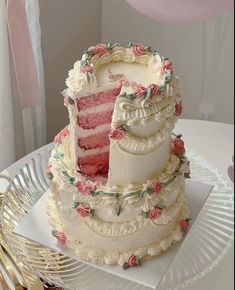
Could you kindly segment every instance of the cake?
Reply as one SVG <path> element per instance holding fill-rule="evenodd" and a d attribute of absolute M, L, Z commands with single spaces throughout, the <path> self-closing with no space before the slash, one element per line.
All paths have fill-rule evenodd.
<path fill-rule="evenodd" d="M 110 44 L 99 44 L 88 49 L 70 72 L 66 82 L 67 88 L 63 91 L 64 103 L 69 112 L 70 124 L 55 137 L 55 147 L 52 152 L 47 169 L 47 175 L 50 180 L 50 196 L 47 209 L 49 220 L 54 229 L 52 234 L 59 245 L 67 248 L 85 261 L 102 264 L 119 264 L 125 269 L 139 264 L 143 261 L 156 257 L 180 240 L 189 224 L 189 209 L 184 195 L 185 187 L 185 178 L 189 178 L 189 163 L 185 155 L 185 147 L 181 135 L 173 133 L 174 126 L 182 111 L 181 92 L 178 77 L 174 74 L 173 63 L 167 58 L 161 57 L 158 52 L 139 44 L 122 45 L 109 43 Z"/>

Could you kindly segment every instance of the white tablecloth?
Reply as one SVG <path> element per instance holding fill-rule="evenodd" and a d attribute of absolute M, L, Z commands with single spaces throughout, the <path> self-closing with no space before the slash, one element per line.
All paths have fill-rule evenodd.
<path fill-rule="evenodd" d="M 187 147 L 194 150 L 212 162 L 219 170 L 223 174 L 227 177 L 227 167 L 232 164 L 232 157 L 234 150 L 234 125 L 197 120 L 179 120 L 174 133 L 183 133 L 183 138 Z M 233 272 L 234 266 L 234 262 L 233 258 L 234 254 L 234 248 L 233 246 L 220 264 L 204 277 L 188 287 L 184 288 L 186 290 L 230 290 L 234 289 L 234 277 Z M 15 172 L 25 163 L 25 158 L 17 162 L 4 171 L 4 173 L 10 176 L 14 176 Z M 0 180 L 0 191 L 4 191 L 6 187 L 7 183 Z M 29 159 L 28 155 L 26 159 Z"/>
<path fill-rule="evenodd" d="M 194 120 L 180 120 L 177 125 L 175 131 L 177 133 L 182 133 L 185 143 L 188 148 L 193 149 L 212 162 L 219 170 L 223 174 L 227 176 L 227 167 L 232 164 L 232 157 L 234 150 L 234 126 L 226 124 L 213 122 Z M 234 247 L 232 247 L 229 252 L 216 268 L 215 268 L 203 278 L 199 280 L 195 283 L 185 288 L 185 290 L 230 290 L 234 289 L 234 273 L 233 275 L 234 268 Z"/>

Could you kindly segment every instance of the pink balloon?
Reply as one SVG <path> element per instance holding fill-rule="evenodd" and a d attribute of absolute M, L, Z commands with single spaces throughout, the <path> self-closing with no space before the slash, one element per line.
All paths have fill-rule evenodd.
<path fill-rule="evenodd" d="M 155 20 L 168 23 L 191 23 L 195 22 L 204 21 L 212 17 L 222 13 L 233 7 L 234 1 L 232 0 L 127 0 L 127 2 L 137 10 Z"/>

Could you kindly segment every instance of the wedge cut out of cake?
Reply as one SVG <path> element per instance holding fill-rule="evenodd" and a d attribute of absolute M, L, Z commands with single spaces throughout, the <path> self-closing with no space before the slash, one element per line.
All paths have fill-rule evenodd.
<path fill-rule="evenodd" d="M 173 134 L 174 126 L 182 111 L 181 96 L 179 81 L 175 74 L 172 62 L 167 58 L 161 57 L 158 52 L 141 44 L 122 45 L 109 43 L 90 47 L 74 65 L 66 81 L 67 88 L 63 91 L 64 103 L 69 112 L 70 124 L 55 137 L 55 146 L 48 164 L 47 174 L 50 180 L 50 196 L 48 206 L 49 219 L 54 229 L 52 233 L 56 242 L 70 250 L 84 260 L 101 264 L 120 264 L 124 269 L 140 265 L 143 261 L 156 257 L 165 251 L 182 237 L 189 224 L 189 210 L 184 196 L 185 178 L 189 177 L 189 163 L 185 155 L 185 148 L 182 136 Z"/>

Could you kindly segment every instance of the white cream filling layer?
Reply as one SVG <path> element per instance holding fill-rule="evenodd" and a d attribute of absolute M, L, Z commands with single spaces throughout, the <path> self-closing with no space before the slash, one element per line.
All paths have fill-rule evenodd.
<path fill-rule="evenodd" d="M 104 103 L 106 104 L 95 105 L 97 106 L 87 108 L 86 110 L 79 111 L 79 115 L 82 116 L 89 115 L 97 113 L 109 111 L 113 109 L 114 108 L 114 104 L 112 103 Z"/>
<path fill-rule="evenodd" d="M 82 127 L 78 126 L 76 126 L 75 130 L 75 134 L 76 138 L 83 138 L 96 134 L 101 133 L 110 129 L 110 124 L 104 124 L 99 126 L 98 126 L 94 129 L 83 129 Z"/>
<path fill-rule="evenodd" d="M 85 157 L 99 154 L 104 153 L 109 151 L 109 146 L 104 146 L 106 147 L 92 149 L 88 150 L 82 150 L 79 146 L 78 149 L 78 157 Z"/>

